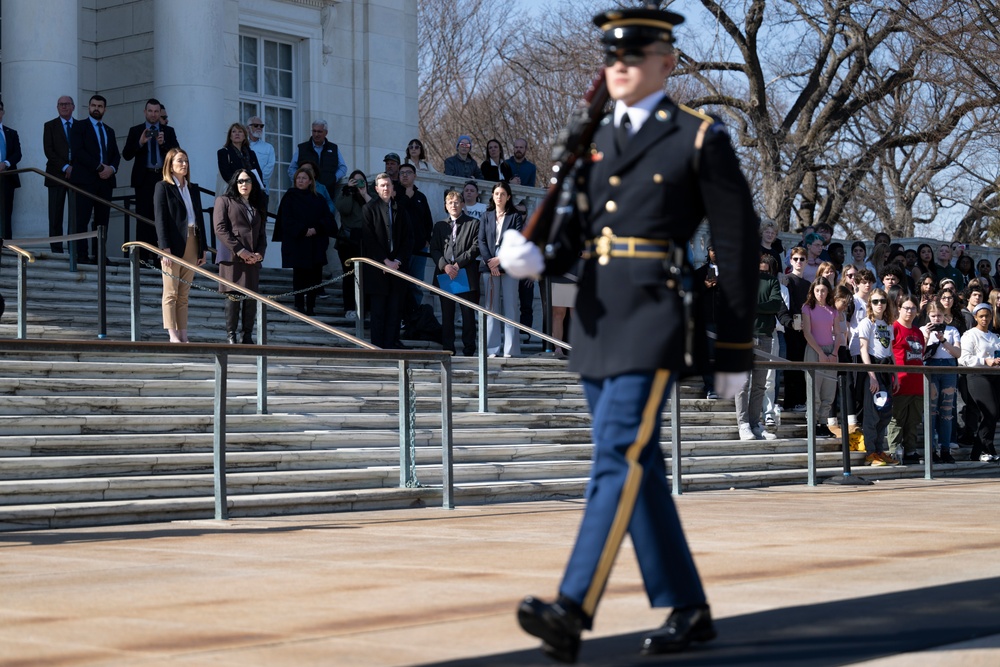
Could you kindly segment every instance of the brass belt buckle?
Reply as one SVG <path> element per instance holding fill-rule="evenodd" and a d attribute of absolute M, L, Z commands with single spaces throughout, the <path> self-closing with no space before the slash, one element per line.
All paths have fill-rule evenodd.
<path fill-rule="evenodd" d="M 595 251 L 598 256 L 598 263 L 603 266 L 609 264 L 613 247 L 616 237 L 610 227 L 604 227 L 602 230 L 602 236 L 596 239 L 595 246 Z"/>

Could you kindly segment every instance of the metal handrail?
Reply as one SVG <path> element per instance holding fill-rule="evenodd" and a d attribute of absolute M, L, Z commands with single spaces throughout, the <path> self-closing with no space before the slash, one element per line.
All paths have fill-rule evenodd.
<path fill-rule="evenodd" d="M 473 303 L 435 286 L 404 273 L 390 268 L 381 263 L 366 257 L 355 257 L 348 260 L 348 264 L 356 262 L 365 263 L 412 283 L 442 297 L 450 299 L 461 305 L 513 326 L 523 332 L 532 334 L 543 340 L 567 349 L 572 349 L 568 343 L 555 338 L 515 321 L 509 319 L 477 304 Z"/>
<path fill-rule="evenodd" d="M 35 256 L 29 252 L 16 245 L 4 241 L 0 244 L 0 248 L 9 249 L 16 254 L 24 258 L 27 262 L 31 263 L 35 262 Z"/>
<path fill-rule="evenodd" d="M 879 373 L 917 373 L 923 375 L 924 447 L 924 479 L 933 480 L 933 438 L 929 416 L 931 412 L 928 376 L 946 374 L 964 375 L 983 374 L 1000 374 L 1000 367 L 936 366 L 916 366 L 831 362 L 827 363 L 780 360 L 759 361 L 755 359 L 754 366 L 766 369 L 803 372 L 806 376 L 807 471 L 807 485 L 813 486 L 817 484 L 815 420 L 815 395 L 813 389 L 815 372 L 840 373 L 873 371 Z M 671 474 L 673 495 L 682 494 L 681 447 L 679 396 L 675 382 L 670 399 L 671 425 L 671 458 L 674 462 Z M 842 424 L 842 449 L 847 447 L 848 432 L 846 424 Z M 845 467 L 844 476 L 849 478 L 851 474 Z M 844 463 L 849 466 L 849 459 Z"/>
<path fill-rule="evenodd" d="M 216 519 L 228 519 L 229 513 L 226 486 L 226 416 L 228 356 L 237 351 L 229 344 L 187 344 L 181 349 L 177 344 L 156 342 L 66 341 L 17 341 L 6 341 L 0 349 L 0 357 L 10 354 L 86 352 L 136 355 L 144 359 L 152 355 L 211 355 L 215 361 L 213 440 L 214 501 Z M 452 377 L 451 354 L 439 351 L 359 350 L 313 347 L 266 346 L 255 352 L 262 357 L 272 356 L 309 358 L 398 361 L 400 369 L 400 401 L 406 400 L 411 391 L 406 377 L 410 363 L 439 363 L 441 375 L 442 508 L 454 509 L 453 443 L 452 432 Z M 412 434 L 411 421 L 400 418 L 400 487 L 411 486 L 405 477 L 414 455 L 407 446 Z"/>
<path fill-rule="evenodd" d="M 268 297 L 257 292 L 250 290 L 228 280 L 159 248 L 144 242 L 132 241 L 122 245 L 123 250 L 137 248 L 141 248 L 160 256 L 167 256 L 172 263 L 176 263 L 200 275 L 227 287 L 232 291 L 240 293 L 257 301 L 261 304 L 268 306 L 319 329 L 345 340 L 365 349 L 372 350 L 382 349 L 362 339 L 351 335 L 316 319 L 299 312 Z M 133 323 L 132 340 L 137 342 L 139 325 L 137 308 L 133 306 Z M 133 284 L 133 303 L 138 304 L 138 280 Z M 138 269 L 137 256 L 132 252 L 133 271 L 137 279 Z"/>
<path fill-rule="evenodd" d="M 348 265 L 356 263 L 366 264 L 427 290 L 439 296 L 456 302 L 477 312 L 477 322 L 479 330 L 479 338 L 477 349 L 479 372 L 479 412 L 488 412 L 487 369 L 485 317 L 492 317 L 529 334 L 568 350 L 572 347 L 567 343 L 488 310 L 478 304 L 466 300 L 407 274 L 390 268 L 381 263 L 366 257 L 354 257 L 347 260 Z M 357 310 L 357 318 L 356 331 L 359 337 L 363 335 L 364 319 L 363 302 L 363 272 L 355 269 L 355 283 Z"/>
<path fill-rule="evenodd" d="M 17 338 L 26 339 L 27 327 L 26 296 L 27 288 L 27 264 L 35 261 L 34 255 L 17 246 L 0 239 L 0 253 L 4 249 L 8 249 L 16 255 L 17 261 L 17 292 L 18 296 L 17 317 Z"/>

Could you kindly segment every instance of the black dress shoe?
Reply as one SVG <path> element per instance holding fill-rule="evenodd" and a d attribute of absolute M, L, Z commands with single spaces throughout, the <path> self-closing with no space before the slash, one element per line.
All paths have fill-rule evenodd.
<path fill-rule="evenodd" d="M 517 615 L 519 625 L 528 633 L 543 640 L 542 652 L 554 660 L 565 663 L 575 663 L 580 648 L 580 637 L 584 624 L 585 617 L 577 604 L 563 598 L 553 603 L 545 603 L 528 595 L 519 605 Z"/>
<path fill-rule="evenodd" d="M 237 336 L 235 332 L 231 332 L 227 333 L 227 340 L 229 344 L 238 344 L 238 341 Z"/>
<path fill-rule="evenodd" d="M 708 605 L 702 605 L 680 609 L 675 608 L 662 626 L 644 636 L 641 651 L 641 655 L 653 655 L 679 652 L 685 650 L 692 642 L 708 642 L 717 636 Z"/>

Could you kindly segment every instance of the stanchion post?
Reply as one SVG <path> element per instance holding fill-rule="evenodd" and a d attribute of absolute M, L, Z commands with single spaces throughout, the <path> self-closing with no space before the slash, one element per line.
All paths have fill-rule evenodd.
<path fill-rule="evenodd" d="M 933 479 L 933 441 L 930 393 L 930 381 L 927 373 L 922 373 L 923 395 L 923 433 L 924 437 L 925 479 L 929 480 Z"/>
<path fill-rule="evenodd" d="M 18 295 L 17 338 L 24 340 L 27 336 L 27 258 L 18 253 L 18 276 L 17 289 Z M 4 189 L 0 186 L 0 190 Z"/>
<path fill-rule="evenodd" d="M 476 317 L 478 328 L 478 358 L 479 376 L 478 381 L 479 403 L 479 412 L 484 413 L 488 411 L 488 371 L 487 348 L 486 315 L 480 311 L 476 311 Z"/>
<path fill-rule="evenodd" d="M 97 225 L 98 239 L 98 263 L 97 267 L 98 271 L 98 339 L 104 339 L 107 337 L 107 292 L 106 269 L 106 249 L 107 225 Z"/>
<path fill-rule="evenodd" d="M 816 462 L 815 421 L 815 403 L 814 399 L 815 371 L 811 369 L 805 370 L 807 433 L 807 486 L 816 486 L 817 481 Z"/>
<path fill-rule="evenodd" d="M 139 257 L 139 253 L 136 247 L 129 247 L 130 275 L 130 299 L 131 321 L 131 338 L 132 342 L 140 341 L 141 333 L 140 287 L 141 286 Z"/>
<path fill-rule="evenodd" d="M 363 290 L 363 265 L 360 263 L 353 263 L 354 273 L 354 280 L 356 317 L 355 336 L 360 339 L 364 339 L 364 322 L 365 316 Z"/>
<path fill-rule="evenodd" d="M 263 415 L 268 413 L 267 400 L 268 378 L 268 358 L 263 355 L 257 355 L 257 413 Z M 259 346 L 267 345 L 267 310 L 266 301 L 262 301 L 258 303 L 256 318 L 257 332 L 257 341 Z"/>
<path fill-rule="evenodd" d="M 214 499 L 215 519 L 220 520 L 228 519 L 227 491 L 226 486 L 226 413 L 227 391 L 227 353 L 222 352 L 215 354 L 214 418 L 213 443 Z"/>
<path fill-rule="evenodd" d="M 399 459 L 400 463 L 399 480 L 399 488 L 408 488 L 414 480 L 410 478 L 410 471 L 413 463 L 409 446 L 411 431 L 409 408 L 411 397 L 411 388 L 408 379 L 408 362 L 401 359 L 398 363 L 399 372 L 398 391 L 399 407 L 398 411 L 399 427 Z"/>
<path fill-rule="evenodd" d="M 454 509 L 453 447 L 452 418 L 452 356 L 446 356 L 441 362 L 441 411 L 442 455 L 442 508 L 447 509 Z"/>
<path fill-rule="evenodd" d="M 672 494 L 678 496 L 682 494 L 682 459 L 680 434 L 681 436 L 679 383 L 675 381 L 672 385 L 672 389 L 670 397 L 671 421 L 671 451 L 672 473 Z"/>

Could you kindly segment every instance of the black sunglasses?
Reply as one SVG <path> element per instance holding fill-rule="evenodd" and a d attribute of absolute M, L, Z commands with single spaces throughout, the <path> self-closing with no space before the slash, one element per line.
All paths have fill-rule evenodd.
<path fill-rule="evenodd" d="M 870 303 L 874 305 L 883 305 L 887 303 L 886 299 L 872 299 L 871 298 Z"/>
<path fill-rule="evenodd" d="M 619 60 L 627 66 L 637 66 L 642 64 L 648 56 L 653 54 L 645 52 L 642 48 L 636 47 L 620 49 L 612 52 L 606 52 L 605 57 L 605 66 L 610 67 L 614 65 Z"/>

